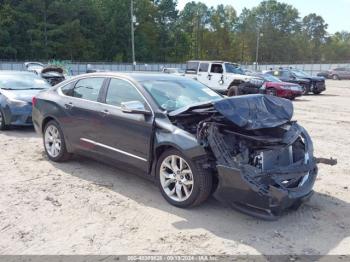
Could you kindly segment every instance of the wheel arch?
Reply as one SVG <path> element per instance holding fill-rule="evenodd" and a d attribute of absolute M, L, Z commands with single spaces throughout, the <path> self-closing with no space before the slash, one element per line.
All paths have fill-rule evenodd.
<path fill-rule="evenodd" d="M 41 130 L 42 134 L 44 133 L 46 125 L 51 121 L 56 121 L 59 125 L 59 121 L 54 117 L 50 115 L 46 116 L 45 116 L 42 121 L 41 126 Z"/>
<path fill-rule="evenodd" d="M 236 80 L 234 80 L 230 83 L 229 87 L 235 86 L 239 86 L 241 84 L 245 82 L 242 80 L 234 79 Z"/>
<path fill-rule="evenodd" d="M 48 115 L 44 117 L 43 118 L 41 125 L 40 131 L 42 132 L 42 135 L 44 135 L 45 128 L 47 124 L 51 121 L 53 121 L 57 122 L 61 129 L 63 133 L 67 149 L 67 151 L 71 153 L 72 152 L 74 151 L 71 144 L 67 138 L 67 137 L 64 131 L 60 122 L 57 118 L 51 115 Z"/>

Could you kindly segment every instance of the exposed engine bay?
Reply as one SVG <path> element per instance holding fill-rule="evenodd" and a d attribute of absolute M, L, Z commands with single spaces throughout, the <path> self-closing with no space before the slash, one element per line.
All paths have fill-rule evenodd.
<path fill-rule="evenodd" d="M 217 187 L 214 193 L 215 197 L 248 214 L 271 220 L 276 219 L 284 210 L 299 207 L 301 203 L 309 198 L 312 194 L 312 188 L 317 175 L 317 168 L 313 153 L 313 147 L 311 139 L 306 130 L 295 122 L 291 121 L 293 114 L 293 107 L 290 101 L 270 96 L 258 95 L 249 95 L 251 96 L 229 98 L 203 105 L 196 106 L 172 113 L 168 116 L 174 124 L 196 136 L 199 143 L 206 149 L 211 166 L 217 175 Z"/>
<path fill-rule="evenodd" d="M 65 80 L 64 71 L 61 67 L 51 66 L 47 66 L 49 67 L 46 67 L 42 70 L 40 76 L 44 79 L 52 86 L 53 86 Z"/>

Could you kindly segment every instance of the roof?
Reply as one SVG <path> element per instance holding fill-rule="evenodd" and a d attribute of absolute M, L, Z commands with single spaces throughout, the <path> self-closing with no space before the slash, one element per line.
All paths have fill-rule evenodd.
<path fill-rule="evenodd" d="M 107 72 L 99 72 L 81 75 L 79 75 L 79 77 L 84 76 L 90 76 L 90 77 L 94 76 L 107 77 L 112 76 L 129 78 L 133 79 L 137 81 L 146 81 L 151 80 L 168 81 L 173 80 L 171 81 L 180 80 L 190 80 L 190 78 L 187 78 L 183 76 L 179 76 L 170 74 L 159 73 L 149 72 L 115 72 L 109 71 L 111 72 L 105 71 Z"/>

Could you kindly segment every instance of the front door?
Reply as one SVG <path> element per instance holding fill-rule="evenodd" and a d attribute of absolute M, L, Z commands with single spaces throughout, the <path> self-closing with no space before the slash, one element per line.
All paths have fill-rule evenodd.
<path fill-rule="evenodd" d="M 100 147 L 100 151 L 108 157 L 112 158 L 120 162 L 126 163 L 136 167 L 146 172 L 149 168 L 153 126 L 153 114 L 148 115 L 123 112 L 121 106 L 123 102 L 138 101 L 143 103 L 145 108 L 151 112 L 151 109 L 144 98 L 133 84 L 126 80 L 115 78 L 111 78 L 110 82 L 106 90 L 104 110 L 105 114 L 102 121 L 103 123 L 103 129 L 101 130 L 102 136 L 98 142 Z"/>
<path fill-rule="evenodd" d="M 224 81 L 223 77 L 224 69 L 222 64 L 220 64 L 212 63 L 210 67 L 208 78 L 209 79 L 208 84 L 209 87 L 216 90 L 223 91 L 227 89 L 226 85 L 224 85 Z"/>
<path fill-rule="evenodd" d="M 210 84 L 210 78 L 209 67 L 209 63 L 201 62 L 199 66 L 197 76 L 197 80 L 205 85 L 209 86 Z"/>

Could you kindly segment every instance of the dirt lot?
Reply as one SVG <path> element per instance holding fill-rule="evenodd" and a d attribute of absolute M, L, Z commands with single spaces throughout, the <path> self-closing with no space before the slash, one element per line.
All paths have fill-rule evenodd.
<path fill-rule="evenodd" d="M 69 163 L 57 164 L 49 162 L 43 152 L 42 142 L 32 129 L 14 129 L 0 133 L 0 254 L 312 254 L 316 255 L 333 254 L 350 254 L 350 163 L 349 159 L 350 147 L 350 81 L 329 81 L 327 93 L 319 96 L 306 96 L 295 101 L 295 117 L 310 133 L 313 139 L 316 157 L 335 158 L 339 161 L 337 166 L 319 165 L 319 176 L 315 188 L 316 192 L 311 201 L 296 212 L 291 212 L 275 222 L 266 222 L 243 215 L 218 203 L 214 198 L 200 207 L 190 210 L 178 209 L 167 204 L 156 187 L 152 183 L 137 176 L 82 158 L 78 158 Z"/>

